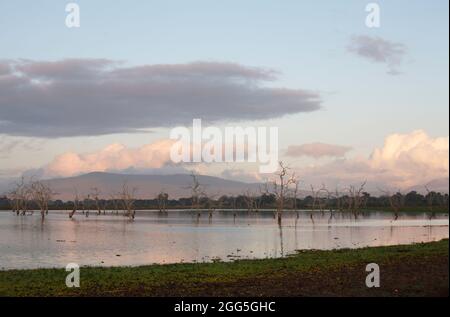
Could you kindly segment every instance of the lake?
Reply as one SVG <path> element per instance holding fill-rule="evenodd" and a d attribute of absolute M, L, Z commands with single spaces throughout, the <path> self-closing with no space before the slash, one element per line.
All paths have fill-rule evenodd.
<path fill-rule="evenodd" d="M 0 212 L 0 269 L 16 269 L 50 267 L 65 267 L 68 263 L 95 266 L 139 265 L 158 263 L 229 261 L 238 259 L 279 257 L 291 254 L 296 250 L 319 249 L 358 248 L 368 246 L 392 245 L 434 241 L 449 237 L 449 223 L 448 214 L 438 214 L 431 221 L 426 213 L 400 213 L 400 217 L 394 221 L 391 212 L 364 212 L 356 220 L 350 213 L 336 212 L 330 219 L 330 212 L 321 213 L 316 211 L 312 222 L 309 211 L 301 211 L 296 225 L 296 213 L 291 211 L 284 211 L 281 229 L 277 224 L 272 211 L 261 211 L 257 212 L 237 211 L 235 218 L 233 210 L 215 211 L 211 220 L 206 211 L 198 218 L 197 213 L 189 210 L 172 210 L 165 213 L 154 211 L 137 211 L 135 220 L 131 221 L 121 215 L 114 215 L 110 212 L 105 215 L 96 215 L 93 211 L 87 218 L 80 212 L 76 214 L 74 219 L 68 219 L 68 211 L 50 211 L 42 225 L 38 211 L 33 215 L 17 216 L 11 212 Z"/>

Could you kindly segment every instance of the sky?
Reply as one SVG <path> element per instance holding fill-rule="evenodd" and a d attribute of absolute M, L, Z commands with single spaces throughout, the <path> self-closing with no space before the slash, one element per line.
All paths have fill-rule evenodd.
<path fill-rule="evenodd" d="M 72 1 L 80 6 L 80 28 L 69 28 L 65 26 L 67 0 L 13 1 L 0 0 L 0 177 L 9 178 L 31 170 L 41 172 L 44 177 L 71 176 L 95 168 L 123 170 L 132 167 L 150 170 L 167 168 L 166 141 L 171 127 L 188 124 L 196 115 L 222 128 L 228 125 L 279 127 L 280 157 L 309 182 L 355 182 L 364 179 L 394 187 L 406 187 L 448 177 L 449 96 L 448 91 L 448 0 L 374 1 L 380 8 L 380 28 L 369 28 L 366 24 L 366 5 L 372 1 L 298 1 L 294 0 L 204 1 L 116 1 L 84 0 Z M 253 166 L 194 165 L 199 172 L 251 181 L 261 179 Z M 142 153 L 159 152 L 161 157 L 143 162 L 135 156 Z M 158 100 L 158 106 L 147 101 Z"/>

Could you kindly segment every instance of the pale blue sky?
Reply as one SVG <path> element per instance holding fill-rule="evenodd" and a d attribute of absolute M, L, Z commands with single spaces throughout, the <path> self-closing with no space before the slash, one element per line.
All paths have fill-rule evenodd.
<path fill-rule="evenodd" d="M 448 68 L 448 0 L 419 0 L 375 1 L 381 6 L 381 29 L 370 29 L 365 26 L 365 5 L 371 1 L 324 1 L 273 0 L 221 1 L 114 1 L 84 0 L 74 1 L 81 7 L 81 29 L 68 29 L 64 23 L 66 14 L 63 7 L 70 1 L 44 0 L 38 1 L 0 0 L 0 59 L 58 60 L 68 58 L 105 58 L 125 61 L 130 65 L 153 64 L 172 64 L 200 61 L 234 62 L 248 66 L 268 67 L 280 72 L 279 79 L 272 84 L 278 87 L 299 88 L 312 90 L 322 94 L 323 109 L 310 113 L 303 113 L 259 124 L 271 124 L 280 126 L 281 146 L 314 142 L 321 142 L 353 146 L 357 154 L 367 155 L 391 133 L 407 133 L 417 129 L 423 129 L 432 136 L 448 136 L 449 123 Z M 94 150 L 113 142 L 121 142 L 130 146 L 137 146 L 168 135 L 167 129 L 157 129 L 155 134 L 119 134 L 96 137 L 78 137 L 48 140 L 43 143 L 45 151 L 36 151 L 32 161 L 27 157 L 0 157 L 1 168 L 37 167 L 51 160 L 54 155 L 70 150 L 78 152 Z M 402 74 L 395 76 L 388 75 L 384 64 L 374 63 L 350 53 L 347 49 L 350 39 L 354 35 L 378 36 L 386 40 L 404 44 L 408 49 L 400 69 Z M 17 148 L 18 153 L 26 153 L 25 149 Z"/>

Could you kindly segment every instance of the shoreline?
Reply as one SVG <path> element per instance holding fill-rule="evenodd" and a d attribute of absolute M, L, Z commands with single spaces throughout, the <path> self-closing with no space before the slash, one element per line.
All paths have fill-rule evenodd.
<path fill-rule="evenodd" d="M 445 208 L 439 209 L 432 211 L 426 210 L 426 208 L 420 208 L 412 207 L 412 208 L 399 209 L 398 213 L 418 213 L 442 215 L 449 215 L 449 210 Z M 136 208 L 136 211 L 148 211 L 164 213 L 175 211 L 198 212 L 196 211 L 205 212 L 209 212 L 209 209 L 202 208 L 198 210 L 180 207 L 174 207 L 161 212 L 159 209 L 149 208 Z M 246 212 L 250 213 L 267 212 L 276 212 L 276 209 L 266 208 L 262 208 L 257 210 L 239 209 L 233 209 L 220 208 L 212 210 L 215 212 Z M 371 212 L 391 213 L 393 216 L 396 212 L 385 207 L 372 207 L 359 210 L 360 213 Z M 318 209 L 310 209 L 298 208 L 297 210 L 293 209 L 286 209 L 282 212 L 289 212 L 293 213 L 298 212 L 303 212 L 322 213 L 322 211 Z M 66 212 L 68 213 L 72 211 L 71 209 L 49 209 L 49 212 Z M 333 209 L 332 212 L 336 213 L 351 214 L 353 213 L 348 210 L 339 210 Z M 14 214 L 11 209 L 0 209 L 0 213 L 9 213 Z M 115 211 L 108 209 L 106 215 L 117 215 Z M 29 210 L 26 215 L 29 215 L 32 211 L 39 214 L 39 210 Z M 93 216 L 98 212 L 95 210 L 90 210 Z M 323 210 L 324 213 L 329 213 L 330 209 Z M 77 210 L 77 214 L 82 214 L 82 210 Z M 118 215 L 122 215 L 123 211 L 119 211 Z M 98 215 L 105 215 L 103 212 Z"/>
<path fill-rule="evenodd" d="M 440 241 L 418 244 L 321 251 L 317 250 L 300 251 L 284 258 L 241 260 L 230 262 L 162 264 L 124 267 L 80 267 L 81 288 L 66 288 L 64 279 L 68 273 L 63 269 L 33 269 L 0 271 L 0 296 L 188 296 L 362 296 L 448 296 L 448 262 L 449 240 L 445 239 Z M 364 267 L 369 263 L 376 263 L 380 265 L 381 287 L 368 289 L 365 285 L 366 272 Z"/>

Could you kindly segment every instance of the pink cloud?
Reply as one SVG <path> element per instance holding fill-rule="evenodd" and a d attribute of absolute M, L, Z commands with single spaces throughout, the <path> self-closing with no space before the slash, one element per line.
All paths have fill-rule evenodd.
<path fill-rule="evenodd" d="M 170 149 L 174 141 L 172 140 L 162 140 L 137 148 L 128 148 L 121 144 L 112 144 L 107 146 L 99 151 L 92 153 L 80 154 L 69 152 L 59 155 L 50 163 L 44 169 L 45 175 L 50 177 L 55 176 L 70 176 L 97 171 L 120 170 L 124 170 L 130 168 L 161 168 L 170 161 Z"/>
<path fill-rule="evenodd" d="M 316 143 L 305 144 L 299 145 L 293 145 L 289 146 L 286 152 L 286 156 L 294 157 L 307 156 L 315 158 L 327 157 L 343 157 L 346 153 L 352 149 L 351 147 L 316 142 Z"/>
<path fill-rule="evenodd" d="M 298 173 L 308 182 L 313 183 L 343 184 L 356 183 L 366 180 L 373 190 L 378 186 L 387 186 L 396 189 L 405 189 L 413 186 L 426 184 L 436 179 L 449 178 L 449 137 L 430 137 L 423 129 L 404 134 L 392 134 L 387 136 L 383 146 L 374 150 L 369 158 L 358 157 L 345 159 L 338 159 L 322 165 L 309 166 L 298 169 Z"/>

